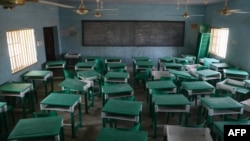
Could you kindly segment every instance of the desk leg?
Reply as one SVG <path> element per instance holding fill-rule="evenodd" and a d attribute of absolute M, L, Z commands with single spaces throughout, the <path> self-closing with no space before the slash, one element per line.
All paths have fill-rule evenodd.
<path fill-rule="evenodd" d="M 7 111 L 6 111 L 3 113 L 4 126 L 5 126 L 6 135 L 8 135 L 9 134 L 9 118 L 8 118 L 8 114 Z M 6 106 L 7 107 L 7 106 Z M 7 108 L 6 109 L 7 109 Z"/>
<path fill-rule="evenodd" d="M 38 102 L 37 89 L 35 80 L 32 80 L 33 85 L 34 89 L 34 93 L 36 97 L 36 102 Z"/>
<path fill-rule="evenodd" d="M 80 102 L 78 105 L 79 119 L 79 127 L 82 127 L 82 107 Z"/>
<path fill-rule="evenodd" d="M 88 102 L 88 92 L 84 92 L 84 96 L 85 104 L 85 113 L 88 114 L 88 105 L 89 107 Z"/>
<path fill-rule="evenodd" d="M 158 118 L 158 113 L 156 112 L 154 112 L 153 121 L 153 135 L 155 139 L 157 135 L 156 136 L 157 132 L 157 118 L 158 120 L 157 116 Z"/>
<path fill-rule="evenodd" d="M 21 97 L 21 101 L 22 107 L 23 117 L 26 118 L 26 110 L 25 107 L 26 109 L 25 102 L 25 97 Z"/>
<path fill-rule="evenodd" d="M 76 130 L 74 116 L 74 111 L 70 113 L 71 115 L 71 124 L 72 134 L 72 138 L 75 138 L 75 134 Z"/>

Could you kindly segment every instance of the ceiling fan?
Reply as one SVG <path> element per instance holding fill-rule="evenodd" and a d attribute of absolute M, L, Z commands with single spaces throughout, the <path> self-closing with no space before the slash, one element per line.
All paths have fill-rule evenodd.
<path fill-rule="evenodd" d="M 113 11 L 118 9 L 106 9 L 104 8 L 104 4 L 103 0 L 96 0 L 96 8 L 95 10 L 94 8 L 95 12 L 94 16 L 98 18 L 99 17 L 103 16 L 104 15 L 117 15 L 114 13 L 109 13 L 101 14 L 100 11 L 111 11 L 109 10 Z"/>
<path fill-rule="evenodd" d="M 245 14 L 243 13 L 248 13 L 250 12 L 246 12 L 239 10 L 241 9 L 229 9 L 228 5 L 227 4 L 227 0 L 225 0 L 225 4 L 223 8 L 220 10 L 216 12 L 219 12 L 221 15 L 228 16 L 234 13 L 238 13 Z"/>
<path fill-rule="evenodd" d="M 77 8 L 76 13 L 81 15 L 86 14 L 88 13 L 88 9 L 86 9 L 84 4 L 83 1 L 84 0 L 81 0 L 81 2 L 78 9 Z"/>
<path fill-rule="evenodd" d="M 189 0 L 184 0 L 185 2 L 185 10 L 184 14 L 180 15 L 167 15 L 170 16 L 181 16 L 185 18 L 186 19 L 187 19 L 191 16 L 205 16 L 203 15 L 195 15 L 191 14 L 193 15 L 189 14 L 188 9 L 188 4 Z M 177 7 L 179 4 L 180 3 L 177 3 Z M 178 11 L 178 6 L 177 9 Z M 178 2 L 179 2 L 179 1 L 178 0 Z"/>
<path fill-rule="evenodd" d="M 0 0 L 0 5 L 2 5 L 4 9 L 12 9 L 17 6 L 20 6 L 25 4 L 25 2 L 36 2 L 46 4 L 55 6 L 63 8 L 75 8 L 72 6 L 67 5 L 54 2 L 52 2 L 44 0 Z"/>

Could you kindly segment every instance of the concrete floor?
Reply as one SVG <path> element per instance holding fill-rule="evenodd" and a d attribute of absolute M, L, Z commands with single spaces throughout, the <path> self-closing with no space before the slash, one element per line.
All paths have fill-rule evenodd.
<path fill-rule="evenodd" d="M 77 131 L 76 138 L 72 139 L 71 136 L 71 129 L 70 127 L 66 127 L 64 128 L 65 136 L 65 141 L 95 141 L 95 140 L 97 136 L 98 132 L 102 126 L 101 114 L 102 106 L 102 102 L 100 97 L 96 96 L 95 99 L 95 105 L 89 109 L 89 113 L 85 114 L 84 108 L 82 112 L 83 114 L 83 127 L 79 128 Z M 146 95 L 141 83 L 135 88 L 134 89 L 134 94 L 136 98 L 137 101 L 139 101 L 143 102 L 142 123 L 142 129 L 140 130 L 147 132 L 148 134 L 148 141 L 163 141 L 163 128 L 159 126 L 158 131 L 157 138 L 153 138 L 152 121 L 150 116 L 149 115 L 148 109 L 146 105 Z M 191 112 L 189 120 L 189 124 L 191 125 L 195 125 L 196 123 L 197 111 L 196 109 L 193 105 L 191 108 Z M 178 114 L 173 115 L 175 116 L 170 116 L 170 120 L 168 124 L 178 125 Z M 38 92 L 38 96 L 40 102 L 44 97 L 44 93 L 43 86 L 40 86 Z M 70 121 L 69 114 L 70 113 L 66 113 L 58 112 L 58 115 L 62 115 L 64 118 L 64 122 L 67 122 L 66 123 Z M 57 90 L 61 90 L 61 89 L 57 84 L 63 80 L 61 79 L 54 81 L 54 89 Z M 161 114 L 160 114 L 159 117 L 159 123 L 166 124 L 164 123 L 165 115 Z M 119 122 L 118 125 L 121 126 L 127 126 L 128 123 L 124 122 L 124 123 Z M 36 111 L 40 111 L 39 104 L 40 103 L 36 103 Z M 16 122 L 19 118 L 18 119 L 19 116 L 17 111 L 16 116 Z M 29 117 L 32 117 L 32 114 L 29 114 Z M 133 82 L 132 81 L 131 86 L 133 86 Z M 131 77 L 131 81 L 133 80 Z M 221 117 L 219 117 L 220 121 Z M 132 77 L 132 72 L 131 75 Z"/>

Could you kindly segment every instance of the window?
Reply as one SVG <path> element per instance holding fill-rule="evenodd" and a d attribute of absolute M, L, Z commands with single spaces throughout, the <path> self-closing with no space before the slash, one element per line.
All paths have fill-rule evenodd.
<path fill-rule="evenodd" d="M 7 31 L 7 41 L 9 53 L 10 60 L 12 73 L 14 73 L 23 69 L 37 62 L 36 46 L 35 42 L 34 31 L 33 29 L 20 29 L 22 30 L 17 30 Z"/>
<path fill-rule="evenodd" d="M 209 51 L 210 53 L 218 56 L 224 58 L 226 57 L 227 47 L 228 40 L 229 30 L 228 28 L 223 28 L 219 29 L 215 28 L 212 28 L 211 31 L 211 38 Z"/>

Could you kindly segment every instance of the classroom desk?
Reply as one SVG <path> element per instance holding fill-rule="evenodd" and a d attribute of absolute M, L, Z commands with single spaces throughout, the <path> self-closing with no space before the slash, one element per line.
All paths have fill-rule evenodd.
<path fill-rule="evenodd" d="M 139 123 L 141 124 L 142 105 L 142 102 L 135 101 L 119 100 L 115 99 L 111 99 L 107 101 L 107 102 L 104 106 L 101 114 L 103 122 L 103 127 L 106 127 L 106 124 L 107 120 L 117 120 L 130 121 L 134 123 Z M 124 108 L 125 107 L 127 108 Z"/>
<path fill-rule="evenodd" d="M 166 70 L 164 71 L 171 69 L 182 71 L 184 70 L 184 65 L 179 63 L 164 63 L 163 66 L 163 70 Z"/>
<path fill-rule="evenodd" d="M 95 64 L 94 62 L 80 62 L 76 63 L 75 67 L 75 71 L 86 70 L 94 70 Z"/>
<path fill-rule="evenodd" d="M 172 94 L 168 95 L 153 95 L 152 101 L 153 101 L 154 108 L 153 109 L 153 125 L 154 137 L 156 137 L 157 133 L 157 126 L 159 126 L 157 123 L 158 117 L 158 113 L 162 113 L 162 112 L 167 114 L 172 113 L 185 113 L 185 120 L 184 125 L 187 125 L 190 111 L 190 101 L 182 94 Z M 179 123 L 180 125 L 181 123 L 181 116 L 180 114 Z"/>
<path fill-rule="evenodd" d="M 147 133 L 143 131 L 133 131 L 123 130 L 108 128 L 101 128 L 97 136 L 96 141 L 148 141 Z"/>
<path fill-rule="evenodd" d="M 152 111 L 152 90 L 155 89 L 167 91 L 167 93 L 176 93 L 177 89 L 177 87 L 173 81 L 169 80 L 162 80 L 160 81 L 147 81 L 146 84 L 147 91 L 146 92 L 147 104 L 149 108 L 149 112 L 151 115 Z"/>
<path fill-rule="evenodd" d="M 160 57 L 159 59 L 158 57 L 158 62 L 157 67 L 158 65 L 158 70 L 160 70 L 160 67 L 163 66 L 164 63 L 175 63 L 175 57 Z M 163 68 L 162 69 L 163 71 Z"/>
<path fill-rule="evenodd" d="M 66 65 L 69 66 L 73 66 L 78 62 L 81 60 L 81 54 L 79 53 L 66 53 L 64 56 L 65 61 L 66 59 Z"/>
<path fill-rule="evenodd" d="M 24 119 L 26 116 L 26 106 L 25 97 L 28 92 L 29 94 L 29 102 L 30 106 L 29 109 L 32 113 L 34 110 L 33 95 L 32 90 L 33 92 L 33 87 L 32 83 L 5 83 L 1 85 L 0 86 L 0 96 L 16 97 L 20 97 L 21 98 L 22 110 Z"/>
<path fill-rule="evenodd" d="M 148 57 L 141 56 L 139 57 L 133 57 L 133 72 L 134 76 L 136 72 L 136 62 L 139 61 L 150 61 L 150 58 Z"/>
<path fill-rule="evenodd" d="M 103 106 L 104 106 L 107 100 L 111 98 L 127 97 L 133 96 L 134 95 L 134 91 L 132 87 L 127 83 L 122 83 L 124 84 L 120 84 L 108 85 L 102 86 L 103 100 Z"/>
<path fill-rule="evenodd" d="M 64 68 L 65 70 L 66 65 L 66 61 L 49 61 L 47 62 L 46 63 L 45 68 L 47 69 L 45 70 L 59 69 L 63 70 Z M 55 74 L 53 77 L 55 78 Z M 62 78 L 60 77 L 58 77 L 58 78 Z M 63 71 L 62 72 L 63 74 Z M 63 75 L 62 77 L 63 78 Z"/>
<path fill-rule="evenodd" d="M 104 61 L 106 62 L 104 63 L 121 63 L 122 61 L 120 57 L 105 57 Z"/>
<path fill-rule="evenodd" d="M 199 128 L 185 127 L 173 125 L 165 125 L 164 128 L 164 141 L 198 141 L 213 141 L 212 136 L 210 134 L 210 129 L 208 128 Z"/>
<path fill-rule="evenodd" d="M 185 80 L 194 81 L 198 80 L 198 78 L 192 75 L 187 71 L 181 71 L 170 69 L 169 72 L 175 75 L 177 80 Z"/>
<path fill-rule="evenodd" d="M 239 70 L 227 69 L 223 69 L 223 72 L 224 78 L 229 78 L 239 80 L 247 80 L 249 76 L 248 72 L 243 70 Z"/>
<path fill-rule="evenodd" d="M 226 63 L 211 63 L 210 66 L 210 68 L 216 71 L 223 72 L 223 69 L 226 69 L 230 67 L 231 66 Z"/>
<path fill-rule="evenodd" d="M 250 125 L 250 120 L 246 121 L 242 121 L 238 120 L 240 121 L 217 121 L 213 123 L 213 128 L 212 128 L 213 130 L 212 131 L 215 135 L 215 140 L 219 139 L 223 139 L 224 137 L 224 125 Z"/>
<path fill-rule="evenodd" d="M 82 127 L 82 114 L 81 101 L 81 97 L 80 95 L 70 94 L 54 93 L 52 93 L 49 95 L 40 102 L 40 108 L 42 111 L 45 110 L 53 110 L 58 111 L 69 112 L 70 114 L 71 123 L 72 137 L 73 138 L 75 137 L 76 131 L 77 128 Z M 76 105 L 78 108 L 78 120 L 79 121 L 75 122 L 75 109 Z M 65 124 L 63 125 L 69 125 L 67 124 L 63 123 Z"/>
<path fill-rule="evenodd" d="M 31 70 L 27 72 L 22 75 L 23 80 L 27 82 L 30 81 L 33 83 L 33 86 L 35 90 L 36 100 L 37 102 L 37 90 L 36 81 L 43 81 L 45 93 L 45 97 L 46 96 L 51 92 L 54 90 L 53 81 L 53 73 L 52 71 L 40 70 Z M 48 91 L 48 82 L 50 82 L 51 90 L 52 91 Z"/>
<path fill-rule="evenodd" d="M 244 81 L 236 80 L 228 78 L 226 78 L 226 79 L 222 81 L 217 83 L 216 86 L 217 87 L 219 88 L 228 87 L 234 88 L 236 91 L 236 95 L 237 93 L 236 97 L 239 96 L 240 100 L 243 100 L 246 95 L 247 97 L 248 93 L 249 95 L 250 89 L 247 85 L 247 82 L 246 81 L 248 80 Z"/>
<path fill-rule="evenodd" d="M 153 61 L 137 61 L 135 64 L 135 68 L 136 70 L 150 68 L 154 68 L 154 64 Z"/>
<path fill-rule="evenodd" d="M 124 63 L 107 63 L 106 66 L 108 71 L 110 71 L 120 69 L 127 70 L 127 65 Z"/>
<path fill-rule="evenodd" d="M 9 132 L 9 127 L 10 129 L 8 116 L 7 109 L 7 103 L 5 102 L 0 102 L 0 114 L 4 115 L 3 116 L 3 118 L 1 119 L 3 119 L 1 123 L 0 121 L 0 123 L 4 124 L 5 132 L 7 135 Z M 0 127 L 1 129 L 1 125 Z"/>
<path fill-rule="evenodd" d="M 94 62 L 95 60 L 96 59 L 101 58 L 103 57 L 97 56 L 86 56 L 84 60 L 86 62 Z"/>
<path fill-rule="evenodd" d="M 88 89 L 91 88 L 91 84 L 90 83 L 86 83 L 80 80 L 75 79 L 71 79 L 69 78 L 64 80 L 58 84 L 58 85 L 63 88 L 61 89 L 66 89 L 70 91 L 75 91 L 79 93 L 80 94 L 84 94 L 84 99 L 85 111 L 86 115 L 88 113 L 88 109 L 93 103 L 88 104 L 88 98 L 89 92 L 88 94 Z"/>
<path fill-rule="evenodd" d="M 27 139 L 31 140 L 42 139 L 46 140 L 47 137 L 54 137 L 55 139 L 55 141 L 63 141 L 64 139 L 63 122 L 63 118 L 60 116 L 55 116 L 53 117 L 48 117 L 34 118 L 20 119 L 13 129 L 8 137 L 8 140 L 23 140 Z"/>
<path fill-rule="evenodd" d="M 202 96 L 200 95 L 211 95 L 209 94 L 214 93 L 215 89 L 212 85 L 205 81 L 194 81 L 190 82 L 182 82 L 181 84 L 181 88 L 179 88 L 187 92 L 188 96 L 189 96 L 189 100 L 191 100 L 191 97 L 194 96 L 195 100 L 195 105 L 197 105 L 197 98 L 200 97 Z"/>
<path fill-rule="evenodd" d="M 221 73 L 220 72 L 209 69 L 204 69 L 206 70 L 199 70 L 195 72 L 199 75 L 199 78 L 204 81 L 213 80 L 215 80 L 220 81 L 221 79 Z"/>
<path fill-rule="evenodd" d="M 242 104 L 230 97 L 203 97 L 205 98 L 200 98 L 200 103 L 198 111 L 198 116 L 197 121 L 199 125 L 201 112 L 202 111 L 202 107 L 206 109 L 208 112 L 208 114 L 206 120 L 208 124 L 208 125 L 212 123 L 213 119 L 212 121 L 213 116 L 220 115 L 227 115 L 238 114 L 239 117 L 243 114 L 244 108 Z"/>
<path fill-rule="evenodd" d="M 119 83 L 128 83 L 129 81 L 129 77 L 130 77 L 128 72 L 107 72 L 104 77 L 104 82 Z"/>
<path fill-rule="evenodd" d="M 185 65 L 189 64 L 190 62 L 189 63 L 190 59 L 182 57 L 176 57 L 175 59 L 175 63 L 179 63 Z"/>

